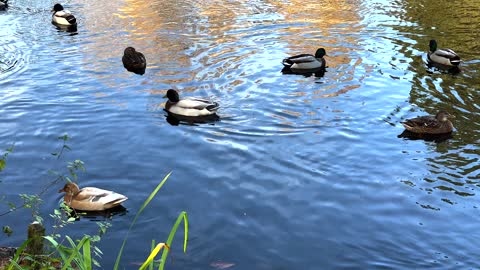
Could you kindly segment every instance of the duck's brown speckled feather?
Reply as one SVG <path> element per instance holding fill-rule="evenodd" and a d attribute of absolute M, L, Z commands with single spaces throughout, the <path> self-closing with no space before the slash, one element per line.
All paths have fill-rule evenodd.
<path fill-rule="evenodd" d="M 116 207 L 129 198 L 121 194 L 111 191 L 93 187 L 87 187 L 80 189 L 78 187 L 75 183 L 67 183 L 64 188 L 58 192 L 65 192 L 64 200 L 67 205 L 75 209 L 85 211 L 101 211 Z"/>
<path fill-rule="evenodd" d="M 429 134 L 443 134 L 452 132 L 453 128 L 453 124 L 448 120 L 440 121 L 437 116 L 430 115 L 426 116 L 423 116 L 406 120 L 405 122 L 401 122 L 404 127 L 409 131 L 416 133 Z"/>

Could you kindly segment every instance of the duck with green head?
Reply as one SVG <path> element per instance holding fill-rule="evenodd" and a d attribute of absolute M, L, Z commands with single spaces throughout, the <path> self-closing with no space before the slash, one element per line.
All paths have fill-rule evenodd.
<path fill-rule="evenodd" d="M 203 118 L 211 116 L 216 116 L 216 112 L 219 108 L 219 104 L 208 99 L 192 97 L 188 97 L 180 99 L 179 95 L 177 91 L 173 89 L 169 89 L 164 97 L 168 99 L 165 106 L 165 110 L 169 113 L 173 114 L 176 116 L 180 116 L 193 118 L 198 117 Z"/>
<path fill-rule="evenodd" d="M 293 71 L 313 70 L 316 69 L 325 68 L 326 64 L 326 60 L 323 58 L 326 54 L 325 48 L 318 48 L 315 55 L 309 54 L 303 54 L 297 55 L 283 59 L 282 63 L 284 67 Z"/>
<path fill-rule="evenodd" d="M 452 50 L 447 48 L 448 49 L 438 49 L 436 40 L 432 39 L 429 43 L 429 49 L 430 49 L 427 55 L 429 60 L 435 63 L 446 66 L 458 66 L 461 62 L 461 60 L 459 56 Z"/>
<path fill-rule="evenodd" d="M 53 7 L 52 11 L 53 13 L 52 17 L 52 21 L 54 24 L 66 26 L 72 26 L 77 24 L 75 16 L 69 11 L 64 9 L 64 8 L 61 4 L 57 3 Z"/>

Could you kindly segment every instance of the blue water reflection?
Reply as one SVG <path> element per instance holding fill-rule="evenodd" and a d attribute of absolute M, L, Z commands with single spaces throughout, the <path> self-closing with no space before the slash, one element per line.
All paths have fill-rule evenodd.
<path fill-rule="evenodd" d="M 147 257 L 151 240 L 165 241 L 176 216 L 185 209 L 190 217 L 190 239 L 187 254 L 182 254 L 180 235 L 175 239 L 168 269 L 210 269 L 224 266 L 241 269 L 478 269 L 478 210 L 480 121 L 477 72 L 480 68 L 477 27 L 480 20 L 474 1 L 379 1 L 149 1 L 133 0 L 85 3 L 74 0 L 65 4 L 78 18 L 78 35 L 58 30 L 51 23 L 50 6 L 40 1 L 12 2 L 8 11 L 0 13 L 0 113 L 0 146 L 16 146 L 0 176 L 3 200 L 19 202 L 18 193 L 38 194 L 54 179 L 48 170 L 65 171 L 66 162 L 76 159 L 84 161 L 87 171 L 79 174 L 79 184 L 115 190 L 128 196 L 123 214 L 83 218 L 61 231 L 75 237 L 98 232 L 93 220 L 108 220 L 113 224 L 99 245 L 106 255 L 100 260 L 105 269 L 110 269 L 129 226 L 144 200 L 169 171 L 173 171 L 171 178 L 139 219 L 129 238 L 121 264 L 127 269 L 136 268 Z M 168 88 L 175 88 L 184 96 L 206 96 L 220 103 L 220 121 L 206 124 L 172 126 L 167 120 L 163 96 Z M 445 140 L 415 140 L 397 137 L 403 132 L 400 120 L 437 112 L 441 108 L 456 116 L 454 134 Z M 321 46 L 327 50 L 327 69 L 321 76 L 282 75 L 281 59 L 295 54 L 314 51 Z M 458 52 L 464 60 L 461 72 L 452 74 L 429 69 L 424 60 L 432 37 Z M 32 218 L 28 209 L 1 217 L 4 224 L 18 229 L 10 238 L 4 237 L 0 245 L 19 246 L 24 238 L 23 229 Z M 136 47 L 147 57 L 147 69 L 142 77 L 124 70 L 121 59 L 126 46 Z M 61 196 L 54 187 L 46 191 L 40 211 L 45 217 L 58 207 Z M 56 138 L 68 132 L 70 148 L 58 159 L 50 154 L 62 146 Z M 46 217 L 45 224 L 52 225 L 54 221 Z"/>

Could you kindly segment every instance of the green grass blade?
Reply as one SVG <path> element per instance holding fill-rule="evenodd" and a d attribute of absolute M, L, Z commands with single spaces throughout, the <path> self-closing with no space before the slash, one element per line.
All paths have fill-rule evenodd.
<path fill-rule="evenodd" d="M 16 261 L 12 260 L 10 265 L 8 269 L 9 269 L 9 270 L 13 268 L 14 265 L 16 268 L 16 269 L 23 270 L 25 269 L 21 267 Z"/>
<path fill-rule="evenodd" d="M 90 241 L 89 237 L 88 236 L 84 236 L 76 247 L 75 246 L 74 242 L 73 245 L 75 248 L 74 247 L 72 253 L 68 259 L 64 261 L 64 266 L 63 264 L 62 270 L 66 270 L 69 267 L 71 267 L 70 264 L 72 260 L 76 259 L 76 262 L 79 264 L 76 266 L 81 267 L 83 266 L 81 255 L 79 252 L 80 248 L 86 243 L 84 242 Z M 73 241 L 67 236 L 66 238 L 70 241 Z"/>
<path fill-rule="evenodd" d="M 118 269 L 122 253 L 130 232 L 132 228 L 136 222 L 138 218 L 145 208 L 150 202 L 164 184 L 169 177 L 172 173 L 173 172 L 169 172 L 164 178 L 157 186 L 155 189 L 145 201 L 138 212 L 128 230 L 120 249 L 114 266 L 114 270 Z"/>
<path fill-rule="evenodd" d="M 188 233 L 188 221 L 187 214 L 184 210 L 179 215 L 174 225 L 171 230 L 166 243 L 168 247 L 171 247 L 171 244 L 173 240 L 173 238 L 178 228 L 183 219 L 185 225 L 184 228 L 185 228 L 184 237 L 184 252 L 186 252 L 187 241 Z M 169 249 L 168 248 L 163 251 L 159 268 L 159 270 L 163 270 L 164 268 L 169 251 Z"/>
<path fill-rule="evenodd" d="M 90 237 L 85 243 L 83 246 L 83 253 L 84 269 L 88 270 L 92 270 L 92 263 L 90 244 L 91 245 Z"/>
<path fill-rule="evenodd" d="M 72 248 L 75 248 L 77 246 L 73 240 L 67 235 L 66 237 L 65 235 L 65 237 L 70 244 Z"/>
<path fill-rule="evenodd" d="M 58 243 L 53 237 L 49 236 L 44 236 L 44 239 L 48 240 L 53 246 L 57 251 L 61 257 L 64 262 L 67 258 L 66 254 L 63 249 L 61 249 Z"/>
<path fill-rule="evenodd" d="M 181 212 L 185 214 L 183 215 L 184 219 L 184 253 L 186 253 L 187 244 L 188 240 L 188 220 L 187 213 L 185 211 Z"/>
<path fill-rule="evenodd" d="M 156 243 L 155 239 L 152 239 L 151 248 L 151 250 L 152 252 L 155 246 L 155 241 Z M 153 263 L 149 265 L 149 270 L 153 270 Z"/>

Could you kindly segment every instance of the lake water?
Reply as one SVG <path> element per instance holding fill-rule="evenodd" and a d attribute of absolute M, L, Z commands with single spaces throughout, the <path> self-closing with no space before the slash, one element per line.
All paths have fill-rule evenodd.
<path fill-rule="evenodd" d="M 78 34 L 59 31 L 50 22 L 53 2 L 12 0 L 10 10 L 0 13 L 0 146 L 3 150 L 15 144 L 14 152 L 8 156 L 6 169 L 0 174 L 0 196 L 21 205 L 18 193 L 35 194 L 44 190 L 40 211 L 50 234 L 53 220 L 47 216 L 60 205 L 62 182 L 48 187 L 54 178 L 48 170 L 66 172 L 66 162 L 81 159 L 87 171 L 79 174 L 79 185 L 110 189 L 128 195 L 127 212 L 109 217 L 83 218 L 59 232 L 77 237 L 98 232 L 94 220 L 108 220 L 113 224 L 99 245 L 105 254 L 100 261 L 104 269 L 110 269 L 129 226 L 146 197 L 169 171 L 174 173 L 140 218 L 131 233 L 121 262 L 123 269 L 135 269 L 147 257 L 151 240 L 164 241 L 179 212 L 185 210 L 190 218 L 188 253 L 182 254 L 182 231 L 176 236 L 167 269 L 358 269 L 479 269 L 480 181 L 480 96 L 478 75 L 480 70 L 480 12 L 477 1 L 414 0 L 284 1 L 184 1 L 73 1 L 62 3 L 78 17 Z M 221 104 L 219 123 L 172 126 L 166 120 L 163 96 L 168 88 L 176 88 L 182 96 L 208 96 Z M 442 109 L 454 114 L 455 133 L 447 140 L 415 140 L 397 137 L 404 131 L 399 121 L 420 115 L 433 114 Z M 299 53 L 314 53 L 318 47 L 326 48 L 327 71 L 323 77 L 281 74 L 281 59 Z M 428 68 L 425 63 L 428 41 L 434 37 L 441 47 L 452 47 L 464 60 L 460 74 L 451 74 Z M 15 229 L 13 236 L 1 236 L 1 246 L 20 246 L 32 213 L 27 208 L 1 217 L 1 224 Z M 126 46 L 133 46 L 146 55 L 148 65 L 143 77 L 126 71 L 120 61 Z M 72 138 L 67 143 L 73 150 L 64 152 L 59 160 L 50 153 L 59 151 L 63 143 L 56 138 L 66 133 Z"/>

